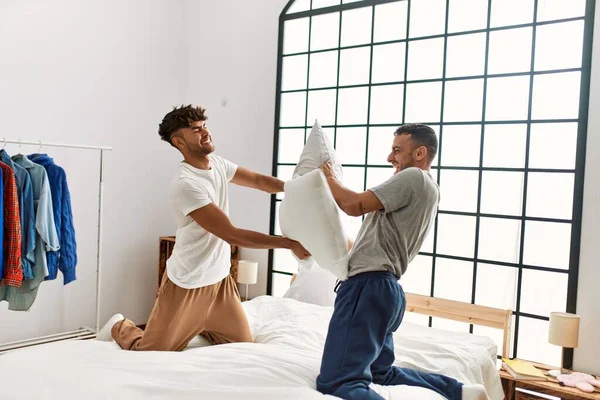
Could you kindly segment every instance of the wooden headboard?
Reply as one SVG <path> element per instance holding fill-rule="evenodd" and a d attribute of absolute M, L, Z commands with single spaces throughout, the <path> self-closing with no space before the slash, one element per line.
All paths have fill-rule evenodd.
<path fill-rule="evenodd" d="M 407 303 L 407 311 L 434 317 L 442 318 L 471 324 L 499 329 L 503 331 L 502 357 L 509 357 L 510 353 L 511 323 L 512 310 L 508 309 L 500 309 L 456 301 L 414 294 L 406 293 Z"/>
<path fill-rule="evenodd" d="M 163 274 L 166 268 L 166 262 L 172 253 L 175 242 L 175 236 L 165 236 L 159 238 L 159 250 L 158 281 L 158 286 L 160 286 Z M 239 255 L 239 248 L 236 246 L 231 246 L 231 262 L 230 273 L 237 282 L 238 269 Z"/>

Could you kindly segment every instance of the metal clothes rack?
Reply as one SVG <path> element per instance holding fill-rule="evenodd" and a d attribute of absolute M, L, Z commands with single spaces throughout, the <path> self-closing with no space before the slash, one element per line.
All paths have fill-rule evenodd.
<path fill-rule="evenodd" d="M 104 155 L 106 151 L 111 151 L 112 147 L 59 143 L 53 142 L 35 141 L 16 139 L 11 139 L 1 138 L 0 144 L 38 145 L 41 147 L 54 147 L 96 150 L 100 152 L 99 191 L 98 207 L 97 248 L 96 279 L 96 312 L 95 325 L 94 329 L 84 326 L 77 330 L 23 340 L 6 343 L 0 343 L 0 354 L 13 350 L 51 342 L 82 339 L 90 339 L 95 337 L 100 328 L 100 301 L 102 253 L 102 228 L 103 194 L 103 177 Z"/>

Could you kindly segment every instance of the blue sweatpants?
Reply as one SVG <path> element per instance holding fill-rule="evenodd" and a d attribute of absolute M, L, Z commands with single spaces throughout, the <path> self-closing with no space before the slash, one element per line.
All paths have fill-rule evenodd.
<path fill-rule="evenodd" d="M 395 359 L 394 351 L 393 334 L 400 326 L 406 307 L 406 299 L 402 288 L 393 274 L 388 272 L 370 272 L 354 276 L 340 284 L 337 295 L 324 349 L 320 373 L 317 379 L 317 390 L 324 394 L 328 394 L 349 400 L 359 399 L 382 400 L 384 399 L 368 387 L 371 382 L 382 385 L 405 385 L 422 387 L 430 389 L 451 400 L 460 400 L 462 396 L 462 388 L 463 384 L 452 378 L 441 375 L 426 373 L 411 369 L 392 366 Z"/>

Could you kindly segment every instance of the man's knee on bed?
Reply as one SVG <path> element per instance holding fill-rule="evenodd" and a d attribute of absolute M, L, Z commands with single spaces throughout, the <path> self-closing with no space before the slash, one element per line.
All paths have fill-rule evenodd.
<path fill-rule="evenodd" d="M 233 343 L 254 343 L 254 340 L 250 331 L 251 330 L 241 329 L 235 332 L 222 333 L 211 331 L 206 331 L 201 334 L 203 336 L 211 343 L 215 345 Z"/>

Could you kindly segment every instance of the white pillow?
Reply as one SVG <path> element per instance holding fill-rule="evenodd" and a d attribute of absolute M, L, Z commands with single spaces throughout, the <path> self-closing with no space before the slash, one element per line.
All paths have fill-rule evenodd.
<path fill-rule="evenodd" d="M 320 267 L 313 259 L 299 261 L 298 271 L 295 278 L 290 287 L 283 296 L 285 298 L 291 298 L 302 302 L 324 306 L 334 307 L 336 295 L 334 291 L 337 279 L 332 273 Z"/>
<path fill-rule="evenodd" d="M 316 120 L 302 152 L 293 174 L 293 178 L 305 175 L 305 174 L 321 167 L 324 163 L 329 162 L 332 164 L 335 176 L 342 181 L 343 175 L 342 166 L 338 159 L 332 144 L 322 129 L 317 119 Z"/>
<path fill-rule="evenodd" d="M 333 166 L 336 176 L 342 177 L 342 168 L 335 154 L 333 147 L 316 121 L 311 132 L 294 173 L 294 178 L 286 182 L 284 189 L 285 196 L 280 205 L 279 214 L 280 229 L 283 235 L 299 242 L 311 253 L 312 257 L 320 266 L 333 274 L 336 278 L 343 280 L 347 279 L 349 252 L 342 222 L 341 212 L 334 199 L 324 175 L 319 168 L 324 162 L 331 162 Z"/>

